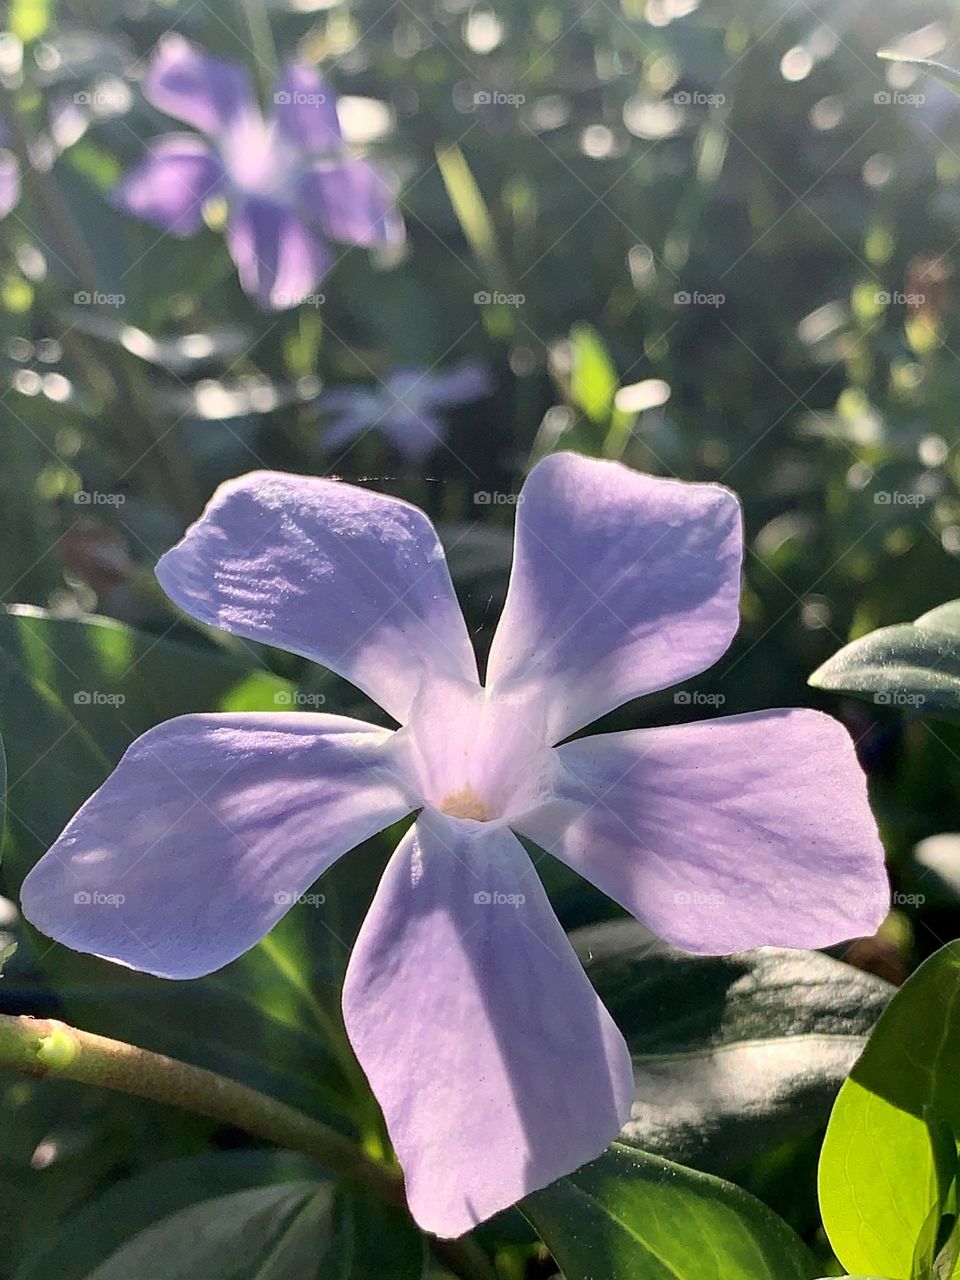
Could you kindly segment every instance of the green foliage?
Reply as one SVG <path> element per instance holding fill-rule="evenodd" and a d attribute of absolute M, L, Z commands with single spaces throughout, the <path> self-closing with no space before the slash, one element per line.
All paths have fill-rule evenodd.
<path fill-rule="evenodd" d="M 521 1207 L 551 1250 L 567 1280 L 592 1280 L 599 1275 L 606 1280 L 810 1280 L 814 1273 L 813 1260 L 791 1230 L 761 1203 L 734 1185 L 615 1143 L 602 1157 L 525 1200 Z"/>
<path fill-rule="evenodd" d="M 960 601 L 953 601 L 927 612 L 912 623 L 885 627 L 861 637 L 843 648 L 819 668 L 810 678 L 812 686 L 868 698 L 878 705 L 911 709 L 923 714 L 955 721 L 960 719 Z"/>
<path fill-rule="evenodd" d="M 580 931 L 572 936 L 593 983 L 627 1039 L 633 1059 L 639 1106 L 621 1136 L 639 1147 L 712 1172 L 729 1172 L 764 1150 L 816 1131 L 826 1120 L 832 1101 L 894 990 L 886 982 L 821 954 L 770 948 L 733 957 L 693 957 L 663 945 L 635 922 L 617 921 Z"/>
<path fill-rule="evenodd" d="M 830 1242 L 840 1260 L 851 1270 L 876 1271 L 897 1280 L 927 1280 L 941 1251 L 952 1257 L 958 1170 L 956 1135 L 960 1130 L 960 944 L 952 943 L 938 951 L 908 980 L 883 1013 L 861 1059 L 842 1088 L 833 1109 L 821 1155 L 819 1181 L 821 1211 Z M 939 1274 L 953 1274 L 953 1264 Z"/>

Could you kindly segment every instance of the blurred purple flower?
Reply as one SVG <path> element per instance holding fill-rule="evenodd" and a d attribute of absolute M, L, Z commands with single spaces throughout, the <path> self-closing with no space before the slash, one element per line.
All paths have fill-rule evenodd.
<path fill-rule="evenodd" d="M 400 242 L 404 230 L 388 183 L 372 163 L 349 153 L 342 137 L 333 92 L 313 67 L 292 61 L 284 66 L 268 117 L 263 117 L 244 68 L 199 50 L 178 34 L 162 39 L 145 80 L 144 94 L 158 109 L 193 126 L 201 133 L 170 133 L 153 141 L 148 156 L 118 184 L 114 197 L 121 207 L 179 237 L 193 236 L 202 226 L 204 201 L 223 196 L 227 207 L 226 238 L 243 287 L 264 309 L 279 310 L 300 304 L 316 287 L 333 262 L 327 239 L 368 247 Z"/>
<path fill-rule="evenodd" d="M 488 369 L 476 360 L 466 359 L 444 371 L 436 373 L 420 369 L 401 369 L 388 376 L 378 387 L 345 386 L 332 388 L 321 395 L 317 404 L 321 410 L 336 415 L 324 434 L 324 441 L 330 448 L 340 448 L 372 429 L 378 429 L 410 462 L 419 463 L 446 437 L 447 429 L 442 410 L 479 400 L 493 393 L 494 381 Z"/>
<path fill-rule="evenodd" d="M 156 572 L 169 597 L 201 622 L 309 657 L 354 682 L 400 723 L 396 731 L 333 715 L 309 713 L 189 715 L 158 726 L 139 739 L 23 883 L 23 909 L 37 927 L 66 944 L 163 977 L 190 978 L 216 970 L 255 945 L 340 855 L 415 809 L 420 814 L 393 854 L 353 949 L 342 994 L 346 1028 L 386 1118 L 405 1176 L 410 1209 L 425 1230 L 452 1237 L 601 1153 L 630 1115 L 634 1092 L 628 1047 L 585 976 L 516 834 L 526 836 L 576 870 L 661 936 L 695 953 L 725 953 L 767 944 L 815 948 L 874 931 L 889 905 L 883 855 L 850 738 L 838 722 L 812 709 L 776 710 L 558 742 L 628 700 L 689 678 L 721 657 L 737 628 L 742 542 L 738 499 L 720 486 L 656 479 L 614 463 L 557 453 L 535 466 L 519 498 L 513 570 L 484 685 L 435 531 L 423 512 L 399 500 L 335 481 L 261 472 L 226 483 Z"/>
<path fill-rule="evenodd" d="M 6 148 L 7 134 L 5 127 L 0 123 L 0 218 L 6 217 L 16 205 L 20 197 L 21 188 L 20 167 L 16 155 Z"/>

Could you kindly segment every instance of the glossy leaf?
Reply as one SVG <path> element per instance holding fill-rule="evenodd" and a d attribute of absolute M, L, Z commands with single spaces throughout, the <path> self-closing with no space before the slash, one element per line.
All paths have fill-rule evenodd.
<path fill-rule="evenodd" d="M 303 1107 L 318 1109 L 331 1119 L 343 1109 L 344 1076 L 351 1095 L 369 1101 L 343 1037 L 336 984 L 346 961 L 353 929 L 366 904 L 381 854 L 353 854 L 348 868 L 337 868 L 325 888 L 323 907 L 295 909 L 261 945 L 224 970 L 200 982 L 171 984 L 38 940 L 44 973 L 54 981 L 68 1016 L 88 1029 L 123 1038 L 230 1075 Z M 11 775 L 10 814 L 2 873 L 2 891 L 16 901 L 22 877 L 107 774 L 135 735 L 167 717 L 188 712 L 289 707 L 294 686 L 245 660 L 171 640 L 158 640 L 111 621 L 55 619 L 39 610 L 22 608 L 0 616 L 0 730 L 6 730 Z M 18 992 L 24 1005 L 34 1007 L 45 998 L 41 979 L 34 993 L 23 983 Z"/>
<path fill-rule="evenodd" d="M 378 1203 L 359 1190 L 335 1188 L 309 1159 L 289 1153 L 250 1150 L 169 1161 L 114 1186 L 39 1247 L 16 1276 L 16 1280 L 34 1280 L 54 1274 L 65 1280 L 242 1280 L 298 1280 L 335 1274 L 339 1280 L 363 1280 L 372 1275 L 389 1275 L 392 1280 L 422 1280 L 427 1256 L 425 1241 L 402 1211 Z"/>
<path fill-rule="evenodd" d="M 951 943 L 926 961 L 899 991 L 881 1017 L 863 1055 L 837 1097 L 821 1153 L 819 1179 L 821 1214 L 833 1249 L 843 1264 L 852 1271 L 876 1271 L 903 1280 L 927 1275 L 937 1249 L 940 1224 L 957 1161 L 944 1158 L 943 1124 L 954 1134 L 960 1133 L 960 1092 L 955 1085 L 960 1074 L 960 943 Z"/>
<path fill-rule="evenodd" d="M 88 1275 L 88 1280 L 192 1280 L 199 1275 L 208 1280 L 298 1280 L 310 1275 L 327 1241 L 329 1229 L 330 1188 L 307 1182 L 255 1189 L 203 1201 L 170 1216 L 134 1237 Z"/>
<path fill-rule="evenodd" d="M 822 954 L 769 948 L 730 957 L 694 957 L 668 947 L 633 921 L 617 921 L 578 931 L 572 938 L 593 982 L 627 1039 L 633 1060 L 637 1091 L 634 1115 L 622 1133 L 623 1140 L 703 1169 L 721 1172 L 782 1141 L 812 1132 L 826 1121 L 832 1101 L 894 989 L 885 981 Z"/>
<path fill-rule="evenodd" d="M 735 1185 L 616 1143 L 602 1157 L 522 1201 L 521 1208 L 558 1262 L 566 1280 L 736 1280 L 807 1280 L 815 1274 L 811 1256 L 793 1231 L 766 1206 Z"/>
<path fill-rule="evenodd" d="M 909 710 L 936 717 L 953 720 L 960 719 L 960 602 L 953 601 L 923 615 L 914 622 L 885 627 L 861 637 L 844 647 L 813 673 L 809 682 L 816 687 L 866 698 L 878 705 Z"/>

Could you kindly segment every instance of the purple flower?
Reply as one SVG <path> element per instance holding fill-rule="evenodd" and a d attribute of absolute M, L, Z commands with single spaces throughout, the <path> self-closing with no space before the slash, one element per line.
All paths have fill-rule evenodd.
<path fill-rule="evenodd" d="M 477 361 L 466 359 L 442 372 L 413 369 L 398 369 L 376 388 L 353 386 L 334 387 L 320 396 L 318 408 L 337 415 L 325 431 L 324 440 L 329 447 L 338 448 L 376 428 L 412 463 L 421 463 L 446 436 L 446 424 L 441 410 L 481 399 L 492 393 L 494 383 L 489 371 Z"/>
<path fill-rule="evenodd" d="M 888 906 L 882 851 L 851 741 L 837 721 L 809 709 L 765 711 L 679 726 L 612 733 L 553 745 L 631 698 L 689 679 L 722 656 L 736 630 L 742 548 L 739 502 L 723 487 L 653 478 L 610 462 L 557 453 L 536 466 L 521 492 L 512 576 L 483 684 L 436 533 L 422 511 L 396 499 L 326 479 L 258 472 L 227 483 L 156 571 L 168 595 L 206 624 L 308 656 L 356 684 L 400 722 L 396 732 L 324 713 L 189 715 L 142 736 L 23 883 L 23 911 L 40 929 L 69 946 L 166 977 L 191 978 L 220 968 L 255 944 L 326 868 L 352 847 L 414 810 L 420 813 L 391 858 L 351 955 L 342 1000 L 348 1034 L 380 1104 L 405 1174 L 410 1208 L 423 1229 L 452 1237 L 599 1154 L 630 1115 L 634 1092 L 627 1045 L 586 979 L 516 833 L 528 837 L 587 878 L 661 936 L 697 953 L 725 953 L 766 944 L 812 949 L 875 930 Z"/>
<path fill-rule="evenodd" d="M 202 226 L 204 202 L 216 196 L 226 199 L 226 241 L 244 289 L 265 309 L 279 310 L 299 304 L 313 291 L 333 262 L 326 239 L 367 247 L 399 242 L 404 229 L 387 182 L 372 164 L 349 153 L 342 138 L 334 95 L 316 69 L 293 61 L 284 67 L 269 117 L 263 118 L 244 68 L 201 51 L 179 35 L 169 35 L 160 42 L 144 84 L 145 95 L 155 106 L 201 132 L 165 134 L 152 143 L 149 155 L 119 183 L 114 196 L 121 207 L 179 237 L 193 236 Z"/>
<path fill-rule="evenodd" d="M 21 190 L 20 167 L 16 155 L 5 147 L 7 136 L 6 129 L 0 124 L 0 219 L 6 217 L 18 203 Z"/>

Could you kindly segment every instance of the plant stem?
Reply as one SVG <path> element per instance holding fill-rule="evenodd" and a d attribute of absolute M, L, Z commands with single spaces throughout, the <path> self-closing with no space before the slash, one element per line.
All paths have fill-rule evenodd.
<path fill-rule="evenodd" d="M 224 1124 L 234 1125 L 254 1136 L 313 1157 L 339 1175 L 363 1182 L 389 1203 L 405 1206 L 403 1180 L 400 1171 L 369 1158 L 353 1141 L 306 1114 L 270 1096 L 208 1070 L 122 1042 L 79 1030 L 58 1021 L 0 1014 L 0 1068 L 9 1068 L 37 1078 L 52 1077 L 103 1087 L 182 1108 Z M 427 1237 L 436 1256 L 462 1280 L 497 1280 L 493 1265 L 481 1247 L 469 1237 L 450 1242 Z"/>

